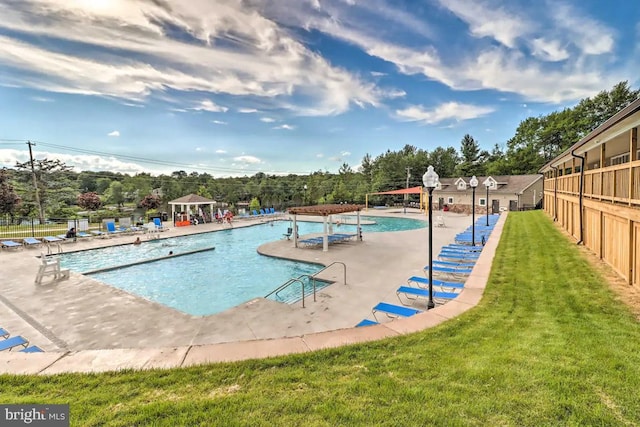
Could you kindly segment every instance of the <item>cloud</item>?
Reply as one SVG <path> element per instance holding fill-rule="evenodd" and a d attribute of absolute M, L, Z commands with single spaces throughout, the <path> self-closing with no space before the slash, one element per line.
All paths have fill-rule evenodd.
<path fill-rule="evenodd" d="M 264 117 L 260 118 L 260 121 L 267 123 L 270 123 L 275 122 L 275 119 L 267 117 Z"/>
<path fill-rule="evenodd" d="M 254 113 L 258 112 L 258 110 L 253 108 L 239 108 L 237 111 L 240 113 L 248 114 L 249 113 Z"/>
<path fill-rule="evenodd" d="M 208 100 L 203 100 L 196 106 L 189 109 L 192 110 L 199 111 L 216 112 L 224 112 L 229 111 L 227 107 L 220 106 L 216 104 L 212 101 L 207 99 Z"/>
<path fill-rule="evenodd" d="M 217 154 L 226 154 L 227 152 L 228 151 L 221 149 L 219 149 L 214 152 Z"/>
<path fill-rule="evenodd" d="M 565 36 L 584 53 L 590 55 L 599 55 L 611 52 L 614 46 L 614 31 L 610 29 L 605 25 L 585 15 L 566 3 L 557 2 L 553 4 L 553 14 L 551 15 L 555 23 Z"/>
<path fill-rule="evenodd" d="M 112 157 L 91 155 L 78 155 L 54 153 L 43 151 L 38 151 L 38 157 L 50 159 L 59 159 L 67 165 L 73 167 L 75 172 L 86 171 L 111 171 L 117 173 L 133 175 L 140 173 L 147 173 L 151 172 L 162 173 L 171 173 L 170 168 L 163 170 L 130 162 L 121 161 Z M 14 167 L 17 162 L 24 162 L 28 160 L 28 154 L 22 150 L 0 149 L 0 167 Z"/>
<path fill-rule="evenodd" d="M 37 96 L 30 97 L 31 100 L 39 102 L 46 102 L 46 103 L 50 102 L 54 102 L 55 101 L 51 98 L 44 97 L 38 96 Z"/>
<path fill-rule="evenodd" d="M 564 48 L 558 40 L 547 40 L 543 38 L 537 38 L 532 40 L 532 54 L 546 61 L 562 61 L 568 58 L 570 54 L 567 49 Z"/>
<path fill-rule="evenodd" d="M 215 124 L 223 125 L 227 125 L 228 123 L 224 121 L 216 120 L 212 120 L 211 122 Z"/>
<path fill-rule="evenodd" d="M 240 156 L 238 156 L 233 158 L 233 160 L 239 162 L 247 164 L 258 164 L 262 163 L 262 160 L 254 156 L 244 155 Z"/>
<path fill-rule="evenodd" d="M 449 102 L 440 105 L 433 109 L 428 110 L 421 106 L 413 106 L 400 110 L 396 110 L 396 115 L 400 120 L 420 122 L 424 124 L 436 124 L 448 120 L 460 121 L 474 119 L 489 114 L 495 110 L 489 107 L 478 106 L 453 102 Z"/>
<path fill-rule="evenodd" d="M 258 5 L 230 0 L 185 2 L 174 0 L 127 2 L 114 2 L 103 8 L 91 7 L 92 2 L 61 2 L 57 0 L 25 0 L 20 2 L 0 3 L 0 29 L 4 35 L 0 36 L 0 62 L 13 72 L 6 74 L 5 84 L 27 87 L 53 92 L 117 98 L 132 102 L 146 102 L 153 96 L 161 97 L 170 91 L 176 94 L 198 93 L 236 97 L 239 102 L 254 102 L 259 99 L 265 106 L 288 109 L 297 114 L 338 114 L 347 111 L 352 105 L 367 106 L 378 105 L 383 94 L 376 87 L 344 69 L 332 66 L 327 60 L 292 37 L 292 33 L 258 11 Z M 206 104 L 201 110 L 211 111 Z M 79 43 L 86 48 L 77 49 Z"/>
<path fill-rule="evenodd" d="M 108 136 L 113 137 L 118 137 L 120 136 L 120 132 L 117 130 L 115 130 L 107 134 Z"/>
<path fill-rule="evenodd" d="M 346 157 L 351 156 L 352 153 L 348 151 L 342 151 L 340 154 L 341 156 Z"/>
<path fill-rule="evenodd" d="M 273 127 L 273 129 L 278 130 L 294 130 L 295 128 L 294 126 L 286 124 L 284 124 L 279 126 Z"/>
<path fill-rule="evenodd" d="M 514 48 L 518 38 L 531 31 L 533 25 L 527 19 L 519 16 L 515 13 L 511 13 L 502 7 L 495 7 L 495 5 L 488 2 L 463 0 L 440 0 L 440 4 L 468 24 L 469 28 L 471 34 L 477 37 L 489 37 L 497 41 L 510 48 Z"/>
<path fill-rule="evenodd" d="M 398 71 L 407 75 L 421 75 L 457 91 L 492 90 L 517 94 L 530 101 L 560 103 L 588 97 L 622 80 L 628 80 L 629 70 L 633 68 L 636 61 L 630 56 L 624 61 L 611 57 L 612 61 L 590 60 L 591 55 L 612 52 L 614 33 L 604 25 L 568 6 L 557 9 L 558 2 L 549 3 L 545 9 L 518 3 L 518 9 L 510 3 L 499 3 L 494 0 L 439 0 L 440 6 L 468 25 L 471 38 L 458 37 L 455 44 L 446 43 L 447 50 L 440 50 L 429 40 L 438 38 L 431 30 L 423 32 L 415 31 L 410 43 L 401 38 L 393 38 L 391 31 L 381 32 L 375 30 L 385 21 L 374 14 L 365 18 L 361 14 L 351 13 L 349 8 L 323 7 L 324 15 L 306 10 L 280 13 L 285 16 L 296 15 L 296 20 L 289 19 L 307 29 L 312 28 L 357 47 L 371 56 L 395 65 Z M 384 99 L 402 94 L 400 90 L 378 88 Z M 356 3 L 360 7 L 376 7 L 380 1 Z M 616 66 L 610 65 L 614 61 L 621 62 Z M 425 20 L 423 27 L 430 28 Z"/>

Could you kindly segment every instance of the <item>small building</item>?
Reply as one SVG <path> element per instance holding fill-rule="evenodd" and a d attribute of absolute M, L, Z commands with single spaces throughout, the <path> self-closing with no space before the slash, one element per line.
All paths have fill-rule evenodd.
<path fill-rule="evenodd" d="M 507 210 L 520 210 L 540 208 L 543 197 L 543 176 L 538 174 L 530 175 L 514 175 L 478 177 L 475 198 L 476 213 L 486 213 L 488 208 L 492 214 Z M 471 213 L 473 191 L 469 184 L 471 177 L 459 177 L 457 178 L 441 178 L 439 186 L 434 189 L 433 194 L 434 208 L 441 209 L 445 208 L 451 211 L 461 213 Z"/>

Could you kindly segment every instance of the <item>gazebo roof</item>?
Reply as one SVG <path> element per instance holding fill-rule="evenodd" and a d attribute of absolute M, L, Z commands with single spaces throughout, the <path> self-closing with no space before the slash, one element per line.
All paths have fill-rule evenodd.
<path fill-rule="evenodd" d="M 415 187 L 402 189 L 387 191 L 371 193 L 368 194 L 375 195 L 386 195 L 417 194 L 424 192 L 424 190 L 422 186 L 417 186 Z"/>
<path fill-rule="evenodd" d="M 169 204 L 209 204 L 216 203 L 215 200 L 208 199 L 204 197 L 194 194 L 189 194 L 191 195 L 184 196 L 174 200 L 170 201 Z"/>
<path fill-rule="evenodd" d="M 349 212 L 360 211 L 363 209 L 363 205 L 347 204 L 328 204 L 322 205 L 296 207 L 292 207 L 288 209 L 288 214 L 298 215 L 321 216 L 325 216 Z"/>

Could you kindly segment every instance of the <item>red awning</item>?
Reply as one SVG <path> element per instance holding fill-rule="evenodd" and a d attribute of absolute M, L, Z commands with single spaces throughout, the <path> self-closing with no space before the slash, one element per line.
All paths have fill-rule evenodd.
<path fill-rule="evenodd" d="M 383 192 L 369 193 L 371 195 L 392 195 L 397 194 L 395 195 L 406 194 L 419 194 L 423 192 L 423 187 L 419 186 L 415 187 L 402 189 Z"/>

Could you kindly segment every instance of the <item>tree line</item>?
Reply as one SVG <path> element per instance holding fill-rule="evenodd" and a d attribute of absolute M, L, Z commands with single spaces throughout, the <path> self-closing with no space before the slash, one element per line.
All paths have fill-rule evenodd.
<path fill-rule="evenodd" d="M 454 147 L 438 147 L 430 151 L 408 144 L 398 151 L 389 150 L 374 157 L 366 153 L 357 171 L 345 162 L 336 174 L 318 170 L 308 175 L 268 175 L 260 172 L 252 176 L 216 178 L 207 173 L 178 171 L 156 176 L 146 173 L 132 175 L 103 171 L 87 171 L 77 172 L 59 160 L 37 159 L 0 170 L 0 213 L 16 217 L 39 217 L 40 213 L 49 218 L 67 218 L 75 216 L 79 210 L 96 210 L 107 204 L 120 208 L 126 205 L 149 209 L 166 208 L 167 202 L 188 194 L 195 194 L 229 204 L 233 208 L 243 201 L 253 206 L 281 208 L 303 204 L 348 203 L 364 204 L 367 193 L 422 185 L 422 173 L 432 164 L 440 177 L 536 174 L 541 167 L 640 96 L 640 90 L 630 88 L 627 81 L 616 84 L 610 91 L 603 91 L 592 97 L 581 100 L 576 106 L 536 117 L 529 117 L 521 122 L 510 139 L 503 146 L 496 142 L 491 151 L 481 150 L 479 142 L 468 133 L 461 138 L 459 153 Z M 388 203 L 390 199 L 372 195 L 370 204 Z"/>

